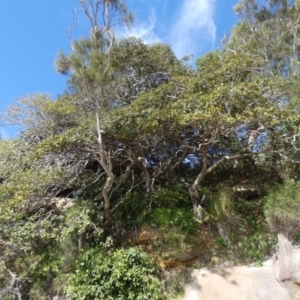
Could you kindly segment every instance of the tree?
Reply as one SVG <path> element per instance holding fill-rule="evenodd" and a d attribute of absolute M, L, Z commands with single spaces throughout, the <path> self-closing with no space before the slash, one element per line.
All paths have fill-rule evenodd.
<path fill-rule="evenodd" d="M 17 126 L 21 131 L 21 138 L 26 140 L 29 144 L 41 142 L 42 141 L 53 135 L 62 133 L 69 129 L 76 127 L 78 124 L 76 120 L 76 108 L 67 97 L 62 97 L 55 101 L 45 94 L 32 94 L 21 98 L 15 99 L 7 108 L 4 113 L 0 116 L 0 120 L 6 124 Z"/>
<path fill-rule="evenodd" d="M 110 71 L 112 50 L 114 45 L 115 39 L 113 31 L 113 26 L 117 24 L 129 24 L 131 20 L 131 16 L 127 11 L 123 1 L 119 0 L 101 0 L 97 1 L 89 0 L 81 0 L 80 4 L 83 11 L 90 23 L 91 29 L 90 39 L 83 39 L 72 43 L 73 52 L 68 58 L 65 54 L 60 53 L 56 63 L 57 70 L 64 74 L 71 72 L 71 80 L 74 86 L 78 86 L 83 96 L 87 100 L 89 108 L 95 112 L 95 117 L 97 136 L 97 146 L 94 151 L 98 154 L 97 159 L 107 176 L 107 181 L 103 188 L 104 206 L 105 216 L 109 226 L 111 222 L 109 195 L 107 195 L 114 182 L 115 178 L 113 172 L 112 155 L 105 147 L 105 143 L 103 140 L 103 136 L 106 126 L 104 116 L 109 105 L 110 98 L 109 91 L 107 90 L 111 75 Z"/>
<path fill-rule="evenodd" d="M 260 61 L 262 71 L 272 76 L 294 76 L 299 77 L 299 28 L 300 24 L 299 15 L 299 1 L 273 0 L 255 1 L 257 0 L 241 0 L 234 8 L 240 19 L 239 24 L 234 28 L 230 37 L 224 48 L 228 51 L 246 53 Z"/>
<path fill-rule="evenodd" d="M 184 160 L 188 154 L 194 153 L 201 161 L 201 171 L 189 187 L 190 193 L 193 199 L 199 198 L 197 188 L 207 175 L 211 173 L 225 161 L 235 161 L 247 157 L 251 158 L 263 154 L 277 152 L 270 140 L 274 129 L 284 125 L 283 119 L 288 112 L 272 101 L 272 83 L 255 70 L 257 68 L 255 61 L 247 56 L 238 54 L 222 54 L 217 52 L 208 54 L 197 61 L 198 70 L 192 74 L 178 76 L 174 76 L 170 82 L 148 92 L 142 93 L 139 98 L 128 107 L 117 109 L 114 113 L 114 121 L 110 125 L 118 140 L 137 140 L 136 147 L 142 147 L 146 153 L 153 153 L 153 145 L 158 145 L 162 140 L 170 152 L 165 159 L 166 153 L 158 155 L 157 165 L 160 176 L 165 175 Z M 169 154 L 173 153 L 173 157 Z"/>
<path fill-rule="evenodd" d="M 89 39 L 83 39 L 72 43 L 73 52 L 68 56 L 60 52 L 56 62 L 57 70 L 70 76 L 69 82 L 72 89 L 76 94 L 77 103 L 88 117 L 95 118 L 95 122 L 90 122 L 89 126 L 92 138 L 89 148 L 95 159 L 99 162 L 107 177 L 106 183 L 102 190 L 105 215 L 108 226 L 111 222 L 110 207 L 110 197 L 109 193 L 116 179 L 114 172 L 115 162 L 119 164 L 123 161 L 130 161 L 124 176 L 136 165 L 144 172 L 146 182 L 149 187 L 147 170 L 143 163 L 138 159 L 141 155 L 127 145 L 123 145 L 114 139 L 113 135 L 107 132 L 107 124 L 111 123 L 110 114 L 117 106 L 128 105 L 134 101 L 142 91 L 147 91 L 170 80 L 172 72 L 184 72 L 186 68 L 177 60 L 169 46 L 158 44 L 148 46 L 135 38 L 131 38 L 115 41 L 113 30 L 113 25 L 122 23 L 129 25 L 132 16 L 128 14 L 122 1 L 82 1 L 81 6 L 90 23 L 92 32 Z M 95 145 L 94 138 L 94 132 L 97 137 Z"/>
<path fill-rule="evenodd" d="M 257 1 L 255 0 L 241 0 L 235 7 L 235 11 L 241 20 L 233 29 L 230 37 L 225 45 L 225 51 L 243 53 L 253 57 L 260 62 L 260 67 L 261 71 L 272 78 L 272 80 L 277 82 L 277 92 L 274 96 L 274 101 L 280 101 L 284 104 L 294 105 L 294 110 L 298 104 L 299 84 L 298 84 L 300 73 L 299 65 L 300 53 L 300 34 L 299 30 L 300 24 L 299 13 L 300 5 L 300 1 L 272 0 Z"/>
<path fill-rule="evenodd" d="M 253 0 L 242 0 L 236 5 L 235 10 L 241 21 L 234 27 L 231 35 L 224 48 L 225 52 L 244 53 L 256 59 L 259 62 L 258 67 L 261 73 L 268 77 L 273 83 L 273 94 L 271 100 L 277 103 L 280 107 L 284 108 L 289 107 L 291 113 L 287 116 L 286 125 L 280 129 L 282 138 L 274 139 L 274 146 L 278 149 L 284 149 L 285 155 L 277 153 L 273 155 L 273 165 L 288 163 L 299 161 L 298 152 L 298 129 L 297 112 L 299 115 L 299 78 L 300 40 L 299 29 L 300 25 L 299 13 L 300 1 L 270 0 L 259 1 Z M 282 166 L 278 166 L 277 169 L 282 168 Z M 276 131 L 280 130 L 277 126 Z"/>

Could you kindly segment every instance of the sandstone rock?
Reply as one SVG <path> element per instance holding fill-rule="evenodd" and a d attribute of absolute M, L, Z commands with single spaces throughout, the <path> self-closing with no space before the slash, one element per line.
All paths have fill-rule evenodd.
<path fill-rule="evenodd" d="M 279 250 L 279 255 L 278 259 L 275 263 L 274 267 L 274 271 L 276 279 L 281 282 L 292 281 L 298 284 L 300 283 L 300 249 L 293 247 L 291 242 L 282 234 L 278 234 Z"/>
<path fill-rule="evenodd" d="M 186 286 L 185 291 L 184 300 L 232 300 L 236 299 L 247 300 L 300 300 L 300 249 L 293 247 L 290 241 L 283 235 L 279 233 L 278 237 L 279 247 L 279 259 L 266 261 L 262 267 L 251 267 L 247 266 L 233 267 L 224 267 L 215 268 L 210 270 L 206 268 L 199 270 L 193 270 L 190 284 Z"/>
<path fill-rule="evenodd" d="M 72 198 L 62 197 L 43 197 L 39 198 L 33 197 L 28 199 L 27 203 L 25 208 L 24 208 L 27 214 L 32 215 L 39 211 L 41 209 L 46 209 L 47 211 L 51 210 L 54 211 L 59 214 L 64 214 L 64 211 L 74 205 L 74 201 Z"/>
<path fill-rule="evenodd" d="M 279 282 L 278 283 L 273 275 L 273 268 L 266 266 L 259 268 L 242 266 L 244 267 L 234 267 L 226 268 L 193 270 L 190 284 L 186 287 L 185 291 L 184 300 L 239 300 L 291 300 L 291 295 L 287 289 L 281 286 Z"/>
<path fill-rule="evenodd" d="M 55 197 L 51 199 L 52 200 L 50 201 L 55 203 L 57 208 L 61 210 L 65 210 L 73 206 L 74 204 L 74 203 L 73 199 L 69 198 L 63 198 Z"/>
<path fill-rule="evenodd" d="M 178 256 L 178 260 L 185 263 L 197 260 L 200 256 L 205 255 L 206 251 L 204 250 L 207 250 L 202 247 L 204 246 L 196 246 L 198 247 L 193 247 L 186 250 Z"/>
<path fill-rule="evenodd" d="M 158 239 L 162 239 L 163 237 L 162 230 L 159 228 L 154 228 L 148 225 L 144 225 L 140 230 L 136 239 L 136 244 L 139 245 L 144 245 L 148 244 L 152 241 L 154 241 Z"/>

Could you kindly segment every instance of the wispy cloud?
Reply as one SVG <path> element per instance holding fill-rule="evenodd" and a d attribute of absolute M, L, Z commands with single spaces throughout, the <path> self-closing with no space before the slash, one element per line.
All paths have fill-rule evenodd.
<path fill-rule="evenodd" d="M 191 54 L 197 54 L 208 44 L 212 45 L 215 41 L 216 35 L 216 26 L 213 17 L 214 12 L 215 0 L 183 0 L 182 4 L 178 11 L 176 18 L 177 20 L 173 26 L 170 33 L 169 40 L 177 56 L 180 57 Z"/>
<path fill-rule="evenodd" d="M 155 26 L 157 22 L 155 11 L 154 9 L 149 9 L 150 12 L 146 20 L 137 24 L 135 24 L 132 28 L 125 30 L 127 31 L 121 35 L 128 36 L 126 37 L 132 36 L 143 39 L 144 43 L 152 43 L 161 41 L 161 40 L 155 32 Z"/>
<path fill-rule="evenodd" d="M 216 26 L 214 20 L 214 9 L 216 0 L 152 0 L 150 5 L 148 0 L 128 0 L 133 10 L 137 12 L 137 17 L 131 29 L 120 32 L 116 35 L 125 37 L 132 36 L 143 39 L 144 43 L 162 42 L 166 42 L 171 45 L 176 55 L 180 57 L 191 54 L 198 56 L 213 46 L 216 38 Z"/>

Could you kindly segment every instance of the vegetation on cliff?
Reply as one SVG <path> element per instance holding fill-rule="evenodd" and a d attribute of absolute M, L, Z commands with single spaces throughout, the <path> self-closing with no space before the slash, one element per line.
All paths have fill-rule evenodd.
<path fill-rule="evenodd" d="M 68 299 L 162 299 L 173 296 L 178 292 L 170 279 L 163 275 L 161 267 L 177 266 L 194 262 L 199 266 L 219 263 L 223 260 L 259 263 L 275 249 L 276 241 L 267 224 L 267 219 L 273 231 L 284 233 L 294 240 L 299 239 L 299 115 L 299 1 L 267 0 L 263 1 L 241 0 L 235 8 L 240 20 L 220 50 L 205 55 L 198 59 L 194 68 L 177 58 L 169 45 L 157 43 L 149 45 L 136 38 L 116 39 L 111 23 L 130 25 L 132 17 L 121 0 L 109 1 L 84 1 L 79 2 L 91 26 L 90 36 L 72 42 L 71 54 L 59 53 L 56 62 L 57 70 L 68 77 L 68 85 L 64 93 L 54 100 L 43 94 L 30 95 L 15 101 L 0 118 L 3 122 L 22 125 L 23 129 L 14 140 L 0 140 L 0 294 L 2 299 L 47 299 L 55 296 Z M 145 226 L 160 229 L 155 237 L 139 242 L 140 233 Z"/>

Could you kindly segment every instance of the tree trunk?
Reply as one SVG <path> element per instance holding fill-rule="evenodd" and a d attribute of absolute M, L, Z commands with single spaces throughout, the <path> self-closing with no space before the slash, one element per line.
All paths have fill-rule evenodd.
<path fill-rule="evenodd" d="M 110 226 L 111 224 L 110 204 L 110 201 L 108 193 L 112 186 L 114 181 L 114 177 L 113 174 L 109 177 L 108 177 L 106 182 L 103 188 L 103 191 L 102 191 L 104 199 L 104 213 L 106 220 L 107 225 Z"/>
<path fill-rule="evenodd" d="M 100 117 L 98 112 L 97 114 L 97 118 L 98 138 L 98 144 L 100 156 L 99 162 L 102 167 L 106 173 L 107 175 L 107 179 L 102 191 L 103 196 L 104 200 L 104 213 L 108 227 L 112 226 L 111 225 L 110 203 L 109 195 L 108 193 L 112 186 L 114 182 L 115 177 L 112 171 L 113 171 L 113 166 L 111 154 L 104 149 L 103 140 L 103 131 L 100 126 Z"/>

